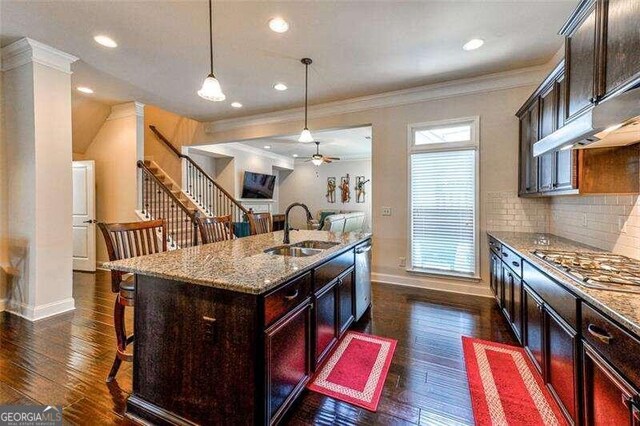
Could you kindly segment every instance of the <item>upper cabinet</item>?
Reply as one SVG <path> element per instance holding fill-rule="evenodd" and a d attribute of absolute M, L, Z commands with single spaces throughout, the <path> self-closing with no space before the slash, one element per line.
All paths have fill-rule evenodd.
<path fill-rule="evenodd" d="M 559 130 L 588 111 L 595 105 L 640 84 L 640 0 L 582 0 L 560 31 L 565 38 L 565 58 L 545 79 L 516 114 L 520 122 L 520 172 L 519 195 L 524 196 L 541 196 L 567 194 L 608 193 L 638 193 L 640 189 L 639 169 L 640 151 L 637 145 L 615 148 L 595 148 L 576 150 L 554 150 L 534 158 L 532 148 L 535 143 Z M 573 132 L 573 127 L 566 127 L 562 132 Z"/>

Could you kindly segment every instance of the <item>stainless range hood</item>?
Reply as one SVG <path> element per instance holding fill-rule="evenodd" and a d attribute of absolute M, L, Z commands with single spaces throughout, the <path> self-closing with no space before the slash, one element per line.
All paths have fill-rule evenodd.
<path fill-rule="evenodd" d="M 556 149 L 585 148 L 596 148 L 629 145 L 640 141 L 640 87 L 636 87 L 595 106 L 556 131 L 537 142 L 533 146 L 533 156 L 538 156 Z"/>

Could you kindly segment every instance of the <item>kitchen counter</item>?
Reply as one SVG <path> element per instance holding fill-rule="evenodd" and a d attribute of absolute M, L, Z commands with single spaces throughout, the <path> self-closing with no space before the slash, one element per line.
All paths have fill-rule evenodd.
<path fill-rule="evenodd" d="M 586 301 L 610 316 L 636 334 L 640 336 L 640 294 L 634 294 L 589 288 L 568 277 L 533 254 L 536 249 L 549 250 L 557 250 L 581 252 L 605 252 L 603 250 L 550 234 L 489 231 L 490 235 L 521 255 L 529 262 L 545 272 L 551 277 Z"/>
<path fill-rule="evenodd" d="M 155 254 L 106 263 L 103 267 L 121 271 L 246 293 L 253 294 L 262 294 L 295 276 L 314 267 L 337 253 L 345 250 L 372 237 L 370 233 L 335 233 L 324 231 L 312 231 L 302 230 L 290 232 L 291 245 L 306 240 L 334 242 L 340 243 L 313 256 L 303 257 L 288 257 L 264 253 L 266 249 L 282 245 L 283 231 L 264 234 Z"/>

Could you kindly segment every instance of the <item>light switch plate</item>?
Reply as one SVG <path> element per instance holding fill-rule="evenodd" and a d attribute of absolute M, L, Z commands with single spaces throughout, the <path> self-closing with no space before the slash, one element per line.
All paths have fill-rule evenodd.
<path fill-rule="evenodd" d="M 392 214 L 392 209 L 389 207 L 382 207 L 382 216 L 391 216 Z"/>

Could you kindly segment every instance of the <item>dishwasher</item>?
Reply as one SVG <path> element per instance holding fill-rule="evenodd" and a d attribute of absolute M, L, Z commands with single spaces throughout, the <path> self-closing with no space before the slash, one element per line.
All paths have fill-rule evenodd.
<path fill-rule="evenodd" d="M 355 313 L 356 311 L 355 319 L 359 320 L 371 304 L 371 250 L 372 246 L 371 239 L 355 247 Z"/>

